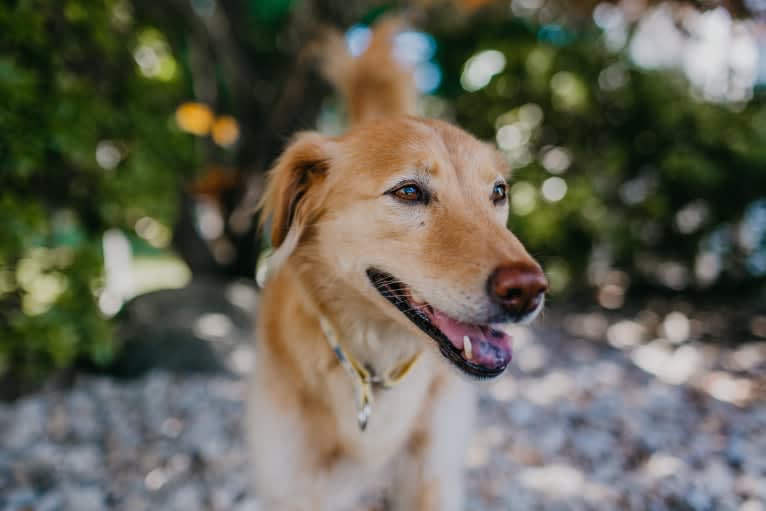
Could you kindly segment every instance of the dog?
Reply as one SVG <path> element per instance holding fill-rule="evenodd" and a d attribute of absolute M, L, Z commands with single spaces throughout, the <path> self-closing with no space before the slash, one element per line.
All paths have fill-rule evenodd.
<path fill-rule="evenodd" d="M 463 509 L 463 464 L 475 414 L 474 379 L 488 379 L 501 375 L 511 361 L 511 339 L 502 326 L 531 321 L 543 307 L 548 284 L 541 268 L 506 226 L 509 211 L 506 163 L 496 149 L 448 123 L 413 116 L 416 94 L 411 73 L 394 59 L 391 43 L 401 24 L 390 20 L 377 25 L 367 49 L 360 57 L 349 57 L 341 40 L 329 45 L 322 69 L 346 100 L 351 129 L 338 138 L 307 131 L 296 135 L 270 172 L 261 203 L 261 218 L 269 218 L 273 250 L 269 278 L 262 292 L 256 334 L 256 357 L 248 392 L 247 427 L 254 465 L 255 493 L 265 511 L 352 510 L 368 492 L 389 488 L 387 503 L 391 510 L 415 511 Z"/>

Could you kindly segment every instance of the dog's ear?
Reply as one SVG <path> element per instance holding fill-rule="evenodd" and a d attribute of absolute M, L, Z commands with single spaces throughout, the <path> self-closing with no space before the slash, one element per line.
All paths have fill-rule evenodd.
<path fill-rule="evenodd" d="M 317 205 L 317 200 L 310 192 L 325 178 L 330 166 L 333 140 L 315 132 L 307 132 L 297 135 L 278 160 L 273 169 L 269 172 L 266 187 L 259 205 L 261 226 L 271 219 L 271 241 L 273 249 L 280 252 L 282 260 L 293 250 L 299 239 L 302 231 Z"/>

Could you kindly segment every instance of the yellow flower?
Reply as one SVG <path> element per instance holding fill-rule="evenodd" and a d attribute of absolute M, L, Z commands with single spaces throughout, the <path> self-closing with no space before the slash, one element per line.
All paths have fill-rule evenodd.
<path fill-rule="evenodd" d="M 212 137 L 215 143 L 221 146 L 228 146 L 236 142 L 240 133 L 238 123 L 232 116 L 226 115 L 217 118 L 212 125 Z"/>
<path fill-rule="evenodd" d="M 213 120 L 213 114 L 211 110 L 207 105 L 196 102 L 187 102 L 180 105 L 177 109 L 175 115 L 176 121 L 180 129 L 189 133 L 199 136 L 204 136 L 210 131 Z"/>

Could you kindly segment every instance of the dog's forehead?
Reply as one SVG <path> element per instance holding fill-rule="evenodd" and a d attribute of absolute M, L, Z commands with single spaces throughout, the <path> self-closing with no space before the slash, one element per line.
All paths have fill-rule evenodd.
<path fill-rule="evenodd" d="M 507 175 L 507 166 L 496 150 L 489 145 L 476 139 L 464 131 L 445 122 L 412 118 L 407 118 L 373 124 L 366 129 L 359 131 L 354 139 L 349 141 L 353 147 L 351 155 L 353 165 L 359 165 L 374 176 L 383 178 L 413 169 L 430 175 L 436 178 L 453 174 L 460 179 L 478 177 L 481 181 L 492 180 L 499 175 Z"/>
<path fill-rule="evenodd" d="M 474 177 L 478 177 L 481 181 L 488 180 L 494 180 L 498 175 L 505 176 L 509 173 L 507 164 L 494 147 L 478 140 L 461 129 L 440 121 L 427 121 L 438 134 L 451 165 L 458 177 L 462 179 Z"/>

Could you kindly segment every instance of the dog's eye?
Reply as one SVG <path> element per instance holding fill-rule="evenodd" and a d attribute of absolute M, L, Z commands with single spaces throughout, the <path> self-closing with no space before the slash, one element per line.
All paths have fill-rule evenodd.
<path fill-rule="evenodd" d="M 497 205 L 501 204 L 506 200 L 507 194 L 507 187 L 505 183 L 496 183 L 493 189 L 492 196 L 492 201 Z"/>
<path fill-rule="evenodd" d="M 409 202 L 423 202 L 424 198 L 424 194 L 422 190 L 416 185 L 412 184 L 406 184 L 402 186 L 392 191 L 392 192 L 398 199 Z"/>

